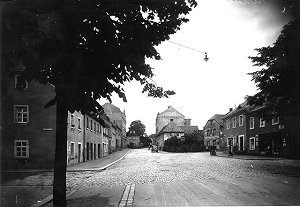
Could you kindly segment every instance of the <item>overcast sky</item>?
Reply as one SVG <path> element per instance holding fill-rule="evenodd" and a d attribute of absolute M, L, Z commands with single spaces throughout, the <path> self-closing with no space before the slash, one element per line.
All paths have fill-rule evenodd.
<path fill-rule="evenodd" d="M 163 112 L 170 104 L 187 118 L 190 118 L 192 123 L 202 129 L 208 119 L 215 114 L 226 114 L 230 108 L 243 102 L 246 95 L 255 95 L 256 87 L 247 73 L 258 70 L 247 57 L 255 54 L 255 48 L 271 45 L 275 42 L 283 26 L 289 22 L 290 18 L 285 9 L 274 3 L 277 1 L 257 0 L 198 0 L 198 5 L 188 16 L 190 21 L 182 25 L 180 31 L 170 37 L 170 41 L 208 53 L 208 63 L 203 60 L 205 54 L 176 45 L 167 41 L 158 46 L 157 49 L 163 59 L 159 61 L 153 60 L 146 61 L 154 68 L 155 82 L 166 90 L 171 89 L 177 93 L 169 98 L 155 99 L 142 93 L 142 86 L 136 82 L 132 82 L 125 85 L 127 103 L 125 103 L 116 95 L 112 96 L 113 104 L 126 111 L 127 128 L 133 120 L 141 120 L 145 125 L 147 135 L 155 133 L 155 123 L 157 112 Z"/>

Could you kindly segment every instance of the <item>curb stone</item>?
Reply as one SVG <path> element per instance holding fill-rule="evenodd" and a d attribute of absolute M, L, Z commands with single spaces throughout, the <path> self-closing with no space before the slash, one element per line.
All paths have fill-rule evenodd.
<path fill-rule="evenodd" d="M 115 161 L 105 166 L 100 168 L 90 169 L 71 170 L 67 171 L 67 172 L 71 172 L 88 171 L 98 171 L 100 172 L 106 169 L 111 166 L 120 161 L 128 154 L 133 150 L 129 150 L 129 151 L 125 153 L 122 157 Z M 31 207 L 41 207 L 46 204 L 52 201 L 53 199 L 53 194 L 52 194 L 32 205 Z M 65 196 L 68 197 L 74 193 L 78 190 L 74 189 Z M 75 187 L 77 184 L 79 183 L 75 183 Z"/>

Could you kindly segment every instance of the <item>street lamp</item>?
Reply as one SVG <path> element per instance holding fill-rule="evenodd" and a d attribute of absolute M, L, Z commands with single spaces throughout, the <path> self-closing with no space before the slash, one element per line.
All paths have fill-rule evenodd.
<path fill-rule="evenodd" d="M 205 51 L 205 55 L 204 59 L 206 62 L 210 59 L 207 57 L 207 53 Z"/>

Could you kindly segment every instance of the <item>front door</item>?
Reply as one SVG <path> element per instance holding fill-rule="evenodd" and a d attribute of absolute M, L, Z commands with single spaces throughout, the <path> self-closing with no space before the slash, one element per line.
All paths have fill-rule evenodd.
<path fill-rule="evenodd" d="M 243 151 L 244 149 L 244 135 L 240 135 L 242 136 L 239 136 L 239 146 L 238 144 L 239 148 L 239 151 Z"/>

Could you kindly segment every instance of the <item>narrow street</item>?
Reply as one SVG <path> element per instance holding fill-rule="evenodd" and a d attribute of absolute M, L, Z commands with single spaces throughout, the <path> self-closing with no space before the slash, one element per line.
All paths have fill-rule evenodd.
<path fill-rule="evenodd" d="M 230 205 L 300 205 L 300 170 L 299 161 L 284 159 L 261 159 L 257 157 L 246 159 L 236 159 L 224 156 L 210 156 L 208 152 L 192 153 L 164 153 L 166 152 L 153 153 L 149 150 L 145 149 L 135 149 L 122 160 L 118 163 L 108 168 L 104 171 L 95 173 L 86 177 L 84 175 L 85 171 L 80 173 L 83 178 L 76 189 L 75 187 L 68 198 L 68 206 L 173 206 Z"/>

